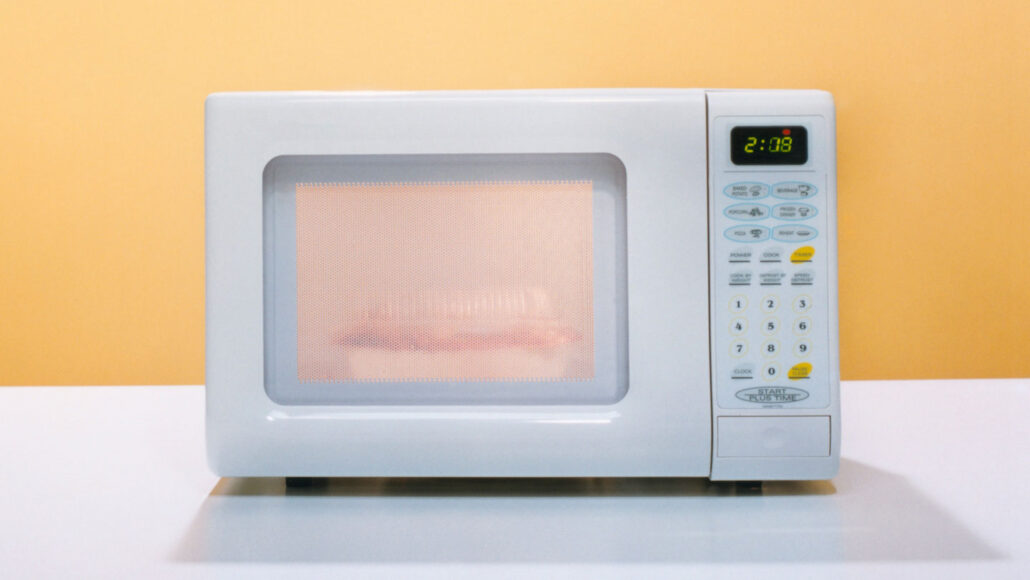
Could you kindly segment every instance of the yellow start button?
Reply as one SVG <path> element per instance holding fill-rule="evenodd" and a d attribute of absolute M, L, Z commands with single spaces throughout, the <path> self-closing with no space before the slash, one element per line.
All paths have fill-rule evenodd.
<path fill-rule="evenodd" d="M 814 256 L 815 250 L 813 246 L 803 246 L 794 251 L 791 255 L 790 260 L 793 263 L 799 263 L 810 262 Z"/>
<path fill-rule="evenodd" d="M 791 380 L 795 380 L 808 378 L 812 370 L 812 365 L 809 363 L 798 363 L 792 367 L 788 372 L 788 378 Z"/>

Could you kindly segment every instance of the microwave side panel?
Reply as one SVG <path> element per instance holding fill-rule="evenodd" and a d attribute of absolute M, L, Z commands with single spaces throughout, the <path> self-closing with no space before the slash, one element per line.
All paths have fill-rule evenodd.
<path fill-rule="evenodd" d="M 839 468 L 840 434 L 837 256 L 835 112 L 831 94 L 820 91 L 708 91 L 709 138 L 711 338 L 713 431 L 712 480 L 826 479 L 835 476 Z"/>
<path fill-rule="evenodd" d="M 207 419 L 209 464 L 222 476 L 463 476 L 467 477 L 708 476 L 711 468 L 711 410 L 708 347 L 708 253 L 696 251 L 707 245 L 707 171 L 704 91 L 697 90 L 586 90 L 434 93 L 251 93 L 214 95 L 208 98 L 206 123 L 207 339 Z M 618 170 L 602 184 L 622 187 L 625 213 L 594 213 L 596 219 L 624 219 L 625 272 L 625 310 L 628 387 L 606 401 L 472 400 L 462 394 L 459 402 L 355 397 L 294 400 L 268 390 L 267 308 L 266 277 L 284 275 L 268 268 L 263 243 L 269 238 L 262 199 L 268 176 L 312 164 L 303 182 L 322 188 L 321 171 L 335 172 L 325 200 L 329 202 L 370 183 L 405 207 L 409 197 L 395 182 L 448 181 L 571 179 L 568 159 L 579 159 L 598 171 Z M 344 376 L 339 382 L 309 381 L 309 392 L 371 386 Z M 430 379 L 396 385 L 441 391 L 448 383 Z M 363 333 L 335 334 L 330 349 L 371 335 Z M 514 174 L 547 165 L 553 155 L 554 175 Z M 426 178 L 424 172 L 445 171 L 441 160 L 457 163 L 455 172 Z M 617 252 L 620 245 L 604 242 L 596 251 Z M 380 358 L 368 358 L 369 368 L 386 368 Z M 384 175 L 362 174 L 384 162 Z M 273 190 L 306 194 L 295 185 Z M 499 160 L 502 174 L 484 170 Z M 390 241 L 404 250 L 403 236 Z M 275 344 L 298 342 L 289 336 Z"/>

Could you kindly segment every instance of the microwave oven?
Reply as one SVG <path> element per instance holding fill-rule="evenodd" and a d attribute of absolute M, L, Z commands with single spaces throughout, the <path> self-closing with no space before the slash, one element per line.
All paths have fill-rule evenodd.
<path fill-rule="evenodd" d="M 220 93 L 207 98 L 205 117 L 206 239 L 206 418 L 209 464 L 218 475 L 308 477 L 705 477 L 716 480 L 826 479 L 838 472 L 840 441 L 836 252 L 835 108 L 830 93 L 804 90 L 637 89 L 420 92 L 338 92 Z"/>

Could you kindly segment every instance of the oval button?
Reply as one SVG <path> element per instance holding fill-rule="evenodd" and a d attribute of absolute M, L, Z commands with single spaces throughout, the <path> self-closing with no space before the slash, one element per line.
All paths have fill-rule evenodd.
<path fill-rule="evenodd" d="M 774 218 L 789 221 L 800 221 L 808 219 L 817 215 L 818 211 L 814 206 L 802 203 L 787 203 L 774 206 L 772 210 Z"/>
<path fill-rule="evenodd" d="M 794 403 L 805 399 L 809 397 L 809 393 L 802 389 L 792 387 L 776 386 L 769 387 L 755 387 L 738 390 L 735 394 L 736 398 L 751 403 L 773 404 Z"/>
<path fill-rule="evenodd" d="M 729 207 L 724 210 L 724 215 L 731 219 L 739 221 L 756 221 L 764 219 L 769 216 L 769 207 L 759 204 L 752 204 L 746 203 L 744 204 L 736 204 Z"/>
<path fill-rule="evenodd" d="M 815 186 L 809 183 L 798 181 L 776 183 L 772 188 L 772 196 L 783 199 L 807 199 L 815 196 L 818 190 Z"/>
<path fill-rule="evenodd" d="M 769 229 L 763 226 L 753 225 L 747 226 L 737 226 L 727 229 L 723 234 L 729 239 L 737 242 L 752 243 L 764 241 L 768 239 L 770 234 Z"/>
<path fill-rule="evenodd" d="M 811 373 L 813 367 L 809 362 L 795 364 L 788 372 L 788 377 L 790 380 L 807 379 Z"/>
<path fill-rule="evenodd" d="M 753 200 L 766 197 L 769 193 L 769 185 L 758 182 L 739 182 L 728 185 L 724 190 L 724 194 L 734 199 L 743 200 Z"/>
<path fill-rule="evenodd" d="M 818 233 L 814 228 L 800 225 L 782 225 L 773 229 L 772 237 L 776 240 L 786 242 L 804 242 L 814 239 Z"/>
<path fill-rule="evenodd" d="M 793 252 L 790 257 L 790 261 L 793 263 L 804 263 L 811 262 L 815 252 L 814 246 L 802 246 Z"/>

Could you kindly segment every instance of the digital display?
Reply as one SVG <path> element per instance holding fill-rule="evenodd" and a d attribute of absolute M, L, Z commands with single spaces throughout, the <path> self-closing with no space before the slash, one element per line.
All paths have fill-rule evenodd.
<path fill-rule="evenodd" d="M 800 126 L 738 126 L 731 129 L 731 160 L 734 165 L 802 165 L 808 161 L 807 128 Z"/>

